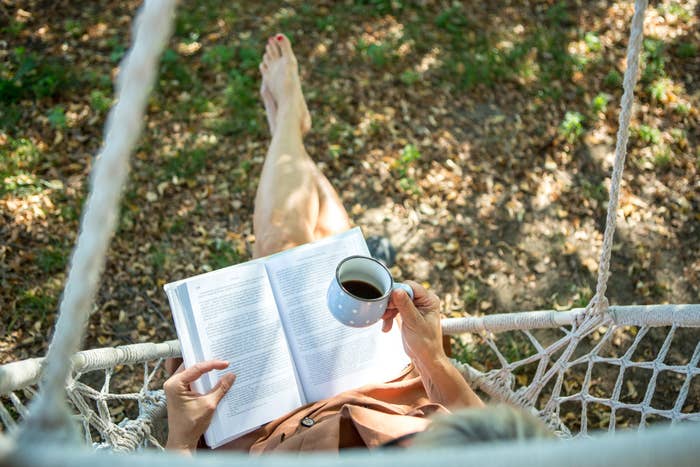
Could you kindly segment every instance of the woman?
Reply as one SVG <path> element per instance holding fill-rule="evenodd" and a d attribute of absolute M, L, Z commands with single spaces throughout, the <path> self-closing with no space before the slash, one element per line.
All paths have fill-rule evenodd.
<path fill-rule="evenodd" d="M 383 331 L 389 331 L 398 314 L 404 348 L 412 363 L 399 378 L 385 383 L 367 386 L 342 393 L 330 399 L 309 404 L 230 443 L 225 448 L 259 452 L 287 450 L 334 450 L 353 447 L 376 447 L 424 430 L 429 424 L 428 416 L 463 407 L 482 407 L 483 403 L 449 361 L 443 349 L 438 297 L 415 282 L 409 282 L 414 292 L 413 302 L 404 291 L 394 291 L 384 319 Z M 261 94 L 272 136 L 256 195 L 254 218 L 255 243 L 254 256 L 261 257 L 347 230 L 350 226 L 349 218 L 335 190 L 308 155 L 303 144 L 304 135 L 312 125 L 300 84 L 296 59 L 287 36 L 279 34 L 269 39 L 260 69 L 262 74 Z M 209 394 L 200 395 L 190 391 L 189 384 L 208 371 L 226 368 L 227 362 L 207 361 L 175 373 L 164 385 L 168 403 L 169 434 L 167 448 L 192 453 L 210 422 L 217 404 L 229 389 L 235 390 L 233 375 L 227 374 Z"/>

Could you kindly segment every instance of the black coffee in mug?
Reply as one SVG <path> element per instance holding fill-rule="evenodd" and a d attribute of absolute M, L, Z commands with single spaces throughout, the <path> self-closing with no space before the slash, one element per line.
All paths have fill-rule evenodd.
<path fill-rule="evenodd" d="M 383 293 L 373 285 L 364 281 L 358 280 L 348 280 L 341 283 L 342 287 L 349 293 L 361 299 L 376 299 L 382 297 Z"/>

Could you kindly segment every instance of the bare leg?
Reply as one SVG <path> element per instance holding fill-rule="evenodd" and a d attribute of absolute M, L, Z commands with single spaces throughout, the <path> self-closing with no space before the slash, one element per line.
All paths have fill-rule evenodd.
<path fill-rule="evenodd" d="M 311 121 L 302 92 L 297 69 L 297 62 L 288 39 L 281 34 L 269 40 L 260 68 L 263 76 L 261 92 L 272 134 L 272 138 L 263 168 L 256 196 L 254 215 L 254 230 L 256 238 L 254 249 L 254 257 L 264 256 L 346 230 L 350 227 L 349 218 L 337 194 L 329 182 L 310 158 L 303 145 L 303 135 L 310 129 Z"/>

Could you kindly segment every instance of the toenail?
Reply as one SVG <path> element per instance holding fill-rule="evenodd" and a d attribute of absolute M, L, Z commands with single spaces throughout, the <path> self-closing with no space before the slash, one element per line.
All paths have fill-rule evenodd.
<path fill-rule="evenodd" d="M 277 37 L 276 37 L 278 41 L 282 41 L 283 40 L 283 36 L 281 35 L 277 35 Z"/>

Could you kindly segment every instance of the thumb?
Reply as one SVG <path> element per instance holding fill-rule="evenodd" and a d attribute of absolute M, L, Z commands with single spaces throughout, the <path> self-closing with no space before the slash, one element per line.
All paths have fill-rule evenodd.
<path fill-rule="evenodd" d="M 205 397 L 212 399 L 217 406 L 218 404 L 235 382 L 236 375 L 232 373 L 227 373 L 222 376 L 217 384 Z"/>
<path fill-rule="evenodd" d="M 404 291 L 399 289 L 394 291 L 392 296 L 392 300 L 399 312 L 399 313 L 405 322 L 410 324 L 415 322 L 420 318 L 420 314 L 408 294 Z"/>

